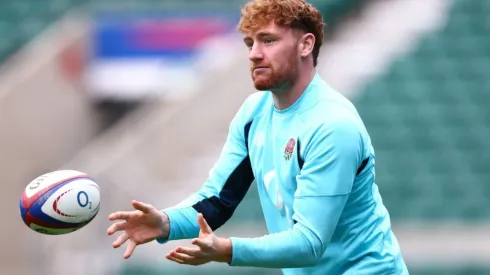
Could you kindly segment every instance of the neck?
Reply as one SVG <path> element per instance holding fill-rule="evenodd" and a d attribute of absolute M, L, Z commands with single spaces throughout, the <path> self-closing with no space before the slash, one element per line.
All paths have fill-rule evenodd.
<path fill-rule="evenodd" d="M 289 107 L 295 103 L 299 99 L 306 89 L 314 77 L 316 72 L 314 68 L 308 70 L 308 72 L 303 71 L 293 83 L 291 83 L 282 89 L 276 91 L 272 91 L 274 102 L 275 108 L 279 110 L 283 110 Z"/>

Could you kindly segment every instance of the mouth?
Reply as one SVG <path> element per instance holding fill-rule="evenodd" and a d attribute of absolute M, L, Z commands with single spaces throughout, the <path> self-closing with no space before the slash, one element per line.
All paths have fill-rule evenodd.
<path fill-rule="evenodd" d="M 259 72 L 264 71 L 270 68 L 266 66 L 258 66 L 253 68 L 253 72 Z"/>

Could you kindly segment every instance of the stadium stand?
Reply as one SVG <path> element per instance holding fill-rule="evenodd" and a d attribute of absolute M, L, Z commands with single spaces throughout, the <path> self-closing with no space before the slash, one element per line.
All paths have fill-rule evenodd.
<path fill-rule="evenodd" d="M 372 81 L 360 94 L 355 103 L 372 137 L 377 157 L 377 182 L 394 224 L 452 222 L 470 224 L 487 221 L 490 217 L 490 173 L 485 165 L 489 162 L 490 150 L 488 139 L 490 132 L 489 92 L 490 84 L 490 48 L 489 25 L 490 2 L 483 0 L 469 1 L 455 1 L 446 26 L 442 30 L 423 39 L 416 51 L 400 59 L 381 77 Z M 469 266 L 453 269 L 430 266 L 423 268 L 410 268 L 411 274 L 490 274 L 490 268 Z"/>
<path fill-rule="evenodd" d="M 490 2 L 482 0 L 469 1 L 458 1 L 453 8 L 447 25 L 443 30 L 424 39 L 416 51 L 396 62 L 386 74 L 370 83 L 355 102 L 370 132 L 377 155 L 377 176 L 379 187 L 394 222 L 447 220 L 458 221 L 472 221 L 490 218 L 490 184 L 490 173 L 485 165 L 489 162 L 490 150 L 488 139 L 490 132 L 489 92 L 490 82 L 490 51 L 489 24 Z"/>
<path fill-rule="evenodd" d="M 5 1 L 0 4 L 0 32 L 3 37 L 0 43 L 0 62 L 4 61 L 11 55 L 36 36 L 49 25 L 58 19 L 73 6 L 86 2 L 85 0 L 61 0 L 57 1 L 41 0 L 37 1 L 33 0 L 21 0 L 17 1 Z"/>
<path fill-rule="evenodd" d="M 315 6 L 321 11 L 324 18 L 328 26 L 334 26 L 336 25 L 349 14 L 355 11 L 363 5 L 367 1 L 359 0 L 311 0 L 310 3 Z"/>

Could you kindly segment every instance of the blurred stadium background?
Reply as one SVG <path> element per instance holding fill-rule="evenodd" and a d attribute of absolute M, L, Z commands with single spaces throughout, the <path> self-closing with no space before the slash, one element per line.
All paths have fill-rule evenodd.
<path fill-rule="evenodd" d="M 247 52 L 235 30 L 242 0 L 15 0 L 0 2 L 0 149 L 0 178 L 3 185 L 1 204 L 4 224 L 1 228 L 0 274 L 141 275 L 166 274 L 236 274 L 281 274 L 273 269 L 230 268 L 225 265 L 211 264 L 195 268 L 169 263 L 164 257 L 166 252 L 185 241 L 161 245 L 154 243 L 137 248 L 134 257 L 126 261 L 122 259 L 123 249 L 111 249 L 113 238 L 106 235 L 109 212 L 130 208 L 130 199 L 137 199 L 165 208 L 181 200 L 202 184 L 226 137 L 228 124 L 243 99 L 254 90 L 248 73 Z M 320 9 L 329 25 L 318 69 L 321 75 L 356 104 L 372 137 L 377 156 L 377 183 L 389 211 L 411 274 L 454 275 L 490 274 L 490 171 L 487 167 L 490 159 L 490 0 L 316 0 L 310 2 Z M 64 168 L 80 170 L 93 176 L 101 186 L 102 204 L 99 216 L 83 230 L 64 236 L 43 236 L 28 229 L 21 221 L 18 208 L 19 197 L 25 185 L 41 173 Z M 218 232 L 223 235 L 258 236 L 266 233 L 256 191 L 253 186 L 232 220 Z"/>

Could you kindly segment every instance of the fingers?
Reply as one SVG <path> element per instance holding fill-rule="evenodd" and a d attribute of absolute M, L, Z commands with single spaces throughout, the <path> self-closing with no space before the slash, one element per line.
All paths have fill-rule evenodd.
<path fill-rule="evenodd" d="M 111 235 L 118 231 L 125 230 L 127 225 L 127 223 L 125 222 L 119 222 L 112 225 L 108 228 L 107 233 L 109 235 Z"/>
<path fill-rule="evenodd" d="M 175 262 L 181 264 L 185 264 L 184 261 L 179 259 L 175 257 L 170 254 L 166 255 L 166 257 L 167 259 Z"/>
<path fill-rule="evenodd" d="M 118 220 L 127 220 L 131 217 L 133 213 L 132 212 L 122 211 L 118 211 L 120 212 L 116 212 L 109 215 L 109 220 L 113 221 Z"/>
<path fill-rule="evenodd" d="M 179 247 L 175 249 L 174 252 L 187 255 L 193 257 L 199 256 L 201 249 L 197 248 Z"/>
<path fill-rule="evenodd" d="M 205 250 L 209 248 L 210 247 L 209 243 L 206 239 L 196 238 L 191 241 L 192 244 L 197 246 L 200 247 L 200 250 Z"/>
<path fill-rule="evenodd" d="M 211 234 L 213 232 L 211 228 L 206 221 L 201 213 L 199 213 L 197 217 L 198 219 L 198 223 L 202 232 L 204 233 Z"/>
<path fill-rule="evenodd" d="M 137 245 L 134 241 L 131 240 L 128 245 L 124 254 L 124 258 L 127 259 L 131 256 L 134 250 Z"/>
<path fill-rule="evenodd" d="M 144 213 L 149 213 L 152 209 L 153 207 L 151 205 L 144 203 L 136 201 L 133 200 L 132 203 L 133 207 L 138 210 L 142 211 Z"/>
<path fill-rule="evenodd" d="M 136 215 L 138 215 L 138 211 L 119 211 L 109 215 L 109 220 L 113 221 L 118 220 L 127 220 L 132 217 Z M 135 209 L 140 211 L 144 213 L 148 213 L 154 208 L 151 205 L 140 202 L 134 200 L 133 199 L 132 204 Z"/>
<path fill-rule="evenodd" d="M 185 254 L 179 253 L 175 251 L 171 251 L 166 257 L 168 259 L 181 264 L 191 264 L 189 265 L 195 264 L 195 258 L 191 256 Z"/>
<path fill-rule="evenodd" d="M 129 239 L 129 236 L 125 233 L 121 234 L 116 240 L 116 241 L 113 242 L 113 247 L 116 248 L 120 247 L 123 244 Z"/>

